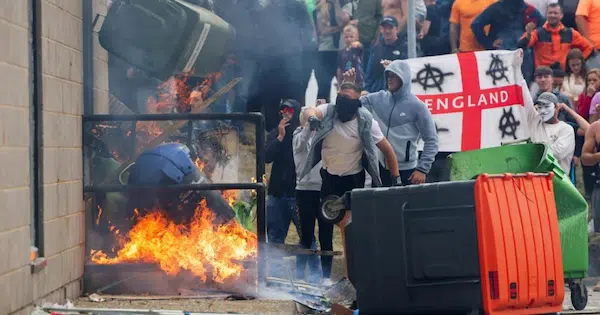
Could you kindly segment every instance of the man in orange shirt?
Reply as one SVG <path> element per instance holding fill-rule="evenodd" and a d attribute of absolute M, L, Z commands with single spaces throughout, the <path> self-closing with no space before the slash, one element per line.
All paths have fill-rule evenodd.
<path fill-rule="evenodd" d="M 595 45 L 596 49 L 600 49 L 600 1 L 596 0 L 580 0 L 576 12 L 576 23 L 578 28 L 583 35 Z"/>
<path fill-rule="evenodd" d="M 450 42 L 453 54 L 460 51 L 480 51 L 485 49 L 476 39 L 471 29 L 471 24 L 474 19 L 490 5 L 496 2 L 496 0 L 456 0 L 453 5 L 449 21 L 450 23 Z M 486 34 L 489 29 L 489 27 L 486 27 Z"/>
<path fill-rule="evenodd" d="M 535 59 L 535 67 L 545 66 L 549 66 L 557 61 L 561 63 L 561 68 L 565 70 L 566 56 L 572 48 L 579 48 L 587 60 L 594 51 L 594 47 L 585 37 L 575 30 L 564 26 L 561 22 L 563 15 L 562 7 L 557 3 L 553 3 L 548 6 L 546 14 L 547 21 L 543 26 L 538 28 L 532 23 L 526 24 L 526 31 L 519 42 L 518 47 L 523 48 L 533 48 Z"/>

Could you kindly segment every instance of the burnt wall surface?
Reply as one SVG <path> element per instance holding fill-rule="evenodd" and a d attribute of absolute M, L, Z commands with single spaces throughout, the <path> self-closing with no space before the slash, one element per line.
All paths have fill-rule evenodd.
<path fill-rule="evenodd" d="M 82 0 L 1 0 L 0 5 L 0 33 L 5 41 L 0 50 L 0 254 L 0 314 L 30 314 L 35 303 L 50 302 L 61 302 L 78 297 L 81 292 L 84 260 L 84 217 L 82 187 L 81 117 L 83 110 L 83 71 Z M 106 56 L 94 38 L 94 99 L 107 107 L 107 75 Z M 94 13 L 106 12 L 106 0 L 92 0 Z M 37 66 L 34 66 L 32 50 L 36 43 L 37 38 L 39 56 Z M 32 21 L 33 11 L 37 12 L 39 24 L 37 34 Z M 31 251 L 32 246 L 36 246 L 42 259 L 35 261 Z M 32 68 L 41 69 L 37 83 Z M 37 134 L 34 125 L 40 130 L 37 141 L 32 140 Z M 36 178 L 36 170 L 42 170 Z M 36 85 L 40 91 L 35 93 Z"/>

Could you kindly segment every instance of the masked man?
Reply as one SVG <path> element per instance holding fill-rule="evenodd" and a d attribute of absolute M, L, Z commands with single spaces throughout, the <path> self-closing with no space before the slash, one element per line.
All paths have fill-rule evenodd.
<path fill-rule="evenodd" d="M 558 119 L 558 115 L 559 111 L 563 110 L 576 121 L 580 128 L 586 130 L 589 125 L 586 120 L 579 115 L 572 109 L 563 103 L 559 103 L 558 98 L 553 93 L 545 92 L 539 95 L 534 105 L 532 98 L 526 87 L 526 83 L 522 81 L 524 107 L 523 111 L 528 123 L 531 140 L 536 143 L 542 143 L 548 146 L 559 163 L 560 166 L 566 174 L 570 174 L 575 147 L 575 135 L 574 128 L 570 125 Z"/>
<path fill-rule="evenodd" d="M 377 156 L 377 147 L 385 156 L 395 182 L 399 176 L 395 154 L 391 146 L 384 136 L 379 126 L 369 111 L 362 106 L 359 100 L 361 89 L 353 83 L 342 83 L 335 104 L 326 104 L 304 110 L 301 116 L 301 122 L 304 126 L 308 121 L 312 130 L 316 130 L 300 179 L 306 176 L 315 165 L 322 160 L 323 166 L 321 170 L 322 181 L 321 196 L 336 195 L 340 196 L 345 192 L 360 187 L 364 187 L 365 177 L 365 169 L 373 179 L 373 183 L 377 186 L 381 186 Z"/>
<path fill-rule="evenodd" d="M 365 95 L 360 98 L 362 105 L 372 112 L 374 118 L 385 131 L 386 136 L 394 148 L 402 184 L 407 185 L 424 183 L 438 152 L 438 139 L 435 124 L 432 116 L 426 105 L 411 92 L 411 73 L 410 66 L 404 61 L 400 60 L 390 61 L 385 59 L 382 63 L 385 68 L 385 76 L 387 89 Z M 395 184 L 390 173 L 391 169 L 385 166 L 389 164 L 385 156 L 379 156 L 380 175 L 384 186 L 390 186 Z M 355 77 L 355 70 L 351 69 L 344 74 L 344 81 L 354 82 Z M 419 158 L 417 143 L 420 138 L 424 141 L 423 152 Z"/>

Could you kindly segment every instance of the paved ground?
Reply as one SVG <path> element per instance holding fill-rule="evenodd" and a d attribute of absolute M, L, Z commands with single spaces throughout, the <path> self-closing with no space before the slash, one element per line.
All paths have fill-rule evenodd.
<path fill-rule="evenodd" d="M 586 309 L 585 307 L 586 314 L 600 314 L 600 292 L 593 292 L 592 286 L 588 286 L 588 303 Z M 563 310 L 568 311 L 575 311 L 571 304 L 570 291 L 567 289 L 565 292 L 565 300 L 563 304 Z M 592 312 L 594 313 L 587 313 Z"/>
<path fill-rule="evenodd" d="M 100 302 L 92 302 L 87 298 L 83 297 L 73 303 L 78 307 L 122 309 L 156 309 L 183 310 L 191 312 L 203 312 L 242 313 L 268 315 L 291 314 L 297 314 L 294 302 L 286 300 L 263 300 L 241 301 L 229 301 L 200 299 L 196 300 L 146 301 L 120 301 L 116 300 Z M 565 295 L 564 314 L 600 314 L 600 292 L 593 292 L 589 286 L 588 307 L 582 312 L 578 312 L 573 309 L 570 302 L 570 292 L 567 290 Z"/>

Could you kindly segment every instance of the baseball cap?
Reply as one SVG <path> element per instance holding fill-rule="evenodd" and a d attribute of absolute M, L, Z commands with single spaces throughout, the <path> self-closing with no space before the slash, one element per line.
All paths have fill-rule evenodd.
<path fill-rule="evenodd" d="M 392 16 L 386 16 L 381 20 L 380 25 L 388 24 L 394 26 L 394 27 L 398 27 L 398 22 L 396 18 Z"/>
<path fill-rule="evenodd" d="M 541 66 L 537 68 L 536 67 L 534 74 L 535 77 L 540 76 L 553 75 L 553 70 L 549 67 L 545 66 Z"/>
<path fill-rule="evenodd" d="M 544 92 L 540 94 L 535 102 L 537 104 L 546 105 L 553 104 L 555 105 L 559 103 L 557 96 L 550 92 Z"/>

